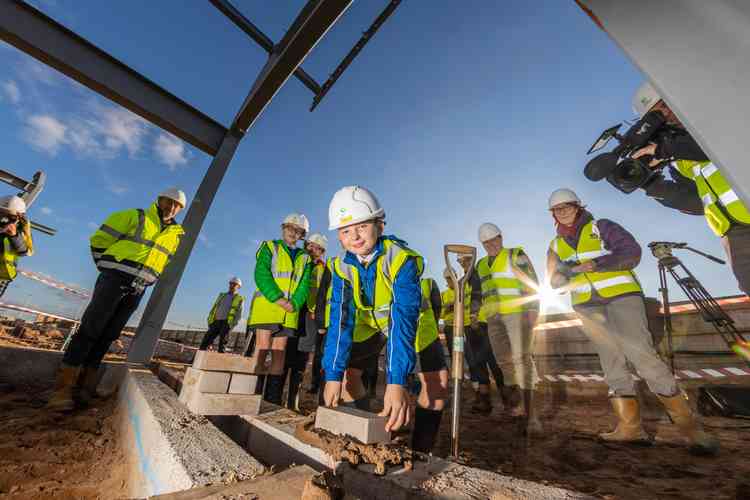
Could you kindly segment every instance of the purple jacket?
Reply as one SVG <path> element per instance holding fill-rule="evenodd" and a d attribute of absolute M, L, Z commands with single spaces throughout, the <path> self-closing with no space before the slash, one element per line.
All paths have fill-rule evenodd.
<path fill-rule="evenodd" d="M 595 258 L 596 270 L 602 272 L 632 270 L 640 263 L 642 251 L 640 246 L 631 233 L 615 222 L 607 219 L 597 219 L 596 223 L 603 246 L 610 254 Z M 584 211 L 576 222 L 575 238 L 564 236 L 558 231 L 558 236 L 562 236 L 568 245 L 576 249 L 581 231 L 585 225 L 594 218 L 588 211 Z M 590 305 L 607 303 L 612 300 L 598 296 L 594 290 L 592 299 L 585 305 Z M 557 258 L 550 248 L 551 256 Z"/>

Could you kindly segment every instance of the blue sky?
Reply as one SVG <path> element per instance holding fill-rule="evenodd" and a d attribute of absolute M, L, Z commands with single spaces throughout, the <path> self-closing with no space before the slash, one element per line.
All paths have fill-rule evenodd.
<path fill-rule="evenodd" d="M 406 240 L 428 260 L 427 274 L 442 282 L 442 245 L 448 242 L 478 244 L 475 233 L 480 222 L 493 221 L 502 227 L 507 245 L 523 245 L 539 271 L 543 271 L 545 250 L 555 231 L 545 203 L 550 192 L 559 187 L 574 187 L 596 217 L 615 219 L 631 231 L 643 245 L 653 240 L 686 240 L 698 248 L 722 257 L 720 244 L 700 217 L 690 217 L 662 207 L 639 192 L 626 197 L 605 184 L 592 184 L 581 175 L 587 149 L 604 128 L 633 117 L 629 99 L 643 78 L 609 38 L 570 1 L 429 2 L 405 1 L 357 59 L 314 113 L 307 112 L 312 95 L 300 82 L 290 79 L 243 141 L 208 216 L 168 317 L 172 324 L 202 324 L 215 295 L 235 273 L 245 281 L 244 294 L 251 295 L 255 251 L 262 239 L 277 238 L 283 215 L 296 210 L 308 215 L 314 231 L 326 232 L 330 196 L 341 186 L 360 183 L 376 192 L 387 211 L 388 231 Z M 48 187 L 32 209 L 32 218 L 60 230 L 55 238 L 37 234 L 37 255 L 22 261 L 21 266 L 90 289 L 97 275 L 88 251 L 88 236 L 111 211 L 148 205 L 164 186 L 179 185 L 192 197 L 211 158 L 4 44 L 0 56 L 5 73 L 0 79 L 0 119 L 3 168 L 29 178 L 39 168 L 48 173 Z M 205 1 L 84 2 L 68 0 L 37 0 L 38 8 L 224 124 L 229 124 L 266 59 L 264 52 Z M 322 83 L 387 2 L 355 2 L 302 66 Z M 82 304 L 76 299 L 20 277 L 3 299 L 69 315 L 78 314 Z M 279 40 L 304 2 L 235 1 L 239 8 L 274 40 Z M 729 268 L 686 254 L 683 260 L 716 296 L 739 293 Z M 649 296 L 657 295 L 656 260 L 648 253 L 637 270 Z"/>

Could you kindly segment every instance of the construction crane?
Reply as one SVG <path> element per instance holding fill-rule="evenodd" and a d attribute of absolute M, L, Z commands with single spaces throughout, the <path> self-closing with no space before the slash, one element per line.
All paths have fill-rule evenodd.
<path fill-rule="evenodd" d="M 42 171 L 37 171 L 34 175 L 31 181 L 25 180 L 5 170 L 0 169 L 0 181 L 10 185 L 22 191 L 18 195 L 26 204 L 27 210 L 31 207 L 44 188 L 46 181 L 46 174 Z M 50 227 L 30 220 L 31 228 L 48 235 L 53 236 L 56 234 L 56 229 Z"/>

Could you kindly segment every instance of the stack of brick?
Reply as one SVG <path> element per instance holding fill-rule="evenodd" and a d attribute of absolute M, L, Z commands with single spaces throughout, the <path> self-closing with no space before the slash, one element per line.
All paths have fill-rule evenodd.
<path fill-rule="evenodd" d="M 267 372 L 266 354 L 250 358 L 238 355 L 208 351 L 197 351 L 192 367 L 188 368 L 183 379 L 179 399 L 184 404 L 194 413 L 204 415 L 257 415 L 260 411 L 262 396 L 255 394 L 258 383 L 258 376 Z"/>

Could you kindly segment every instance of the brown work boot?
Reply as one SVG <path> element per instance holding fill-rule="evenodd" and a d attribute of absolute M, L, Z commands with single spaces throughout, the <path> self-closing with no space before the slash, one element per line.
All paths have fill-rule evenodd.
<path fill-rule="evenodd" d="M 73 393 L 75 389 L 80 369 L 79 367 L 70 366 L 63 363 L 58 370 L 54 390 L 50 398 L 47 403 L 46 408 L 52 411 L 61 412 L 67 412 L 75 409 L 75 402 L 73 398 Z"/>
<path fill-rule="evenodd" d="M 99 379 L 98 368 L 84 367 L 78 379 L 78 393 L 76 399 L 75 397 L 77 403 L 82 406 L 88 406 L 94 398 L 98 397 L 97 390 Z"/>
<path fill-rule="evenodd" d="M 477 413 L 484 415 L 489 415 L 492 410 L 492 405 L 490 395 L 489 393 L 483 393 L 480 391 L 475 392 L 475 399 L 471 409 L 472 409 L 472 412 Z"/>
<path fill-rule="evenodd" d="M 717 439 L 704 431 L 703 426 L 699 423 L 688 404 L 687 395 L 680 391 L 677 395 L 670 397 L 658 396 L 673 422 L 687 439 L 690 445 L 690 452 L 699 455 L 713 455 L 718 453 L 720 445 Z"/>
<path fill-rule="evenodd" d="M 638 400 L 634 397 L 611 397 L 610 401 L 615 413 L 618 418 L 618 422 L 615 429 L 610 432 L 599 434 L 599 438 L 605 441 L 616 442 L 651 443 L 651 438 L 645 431 L 642 426 Z"/>

